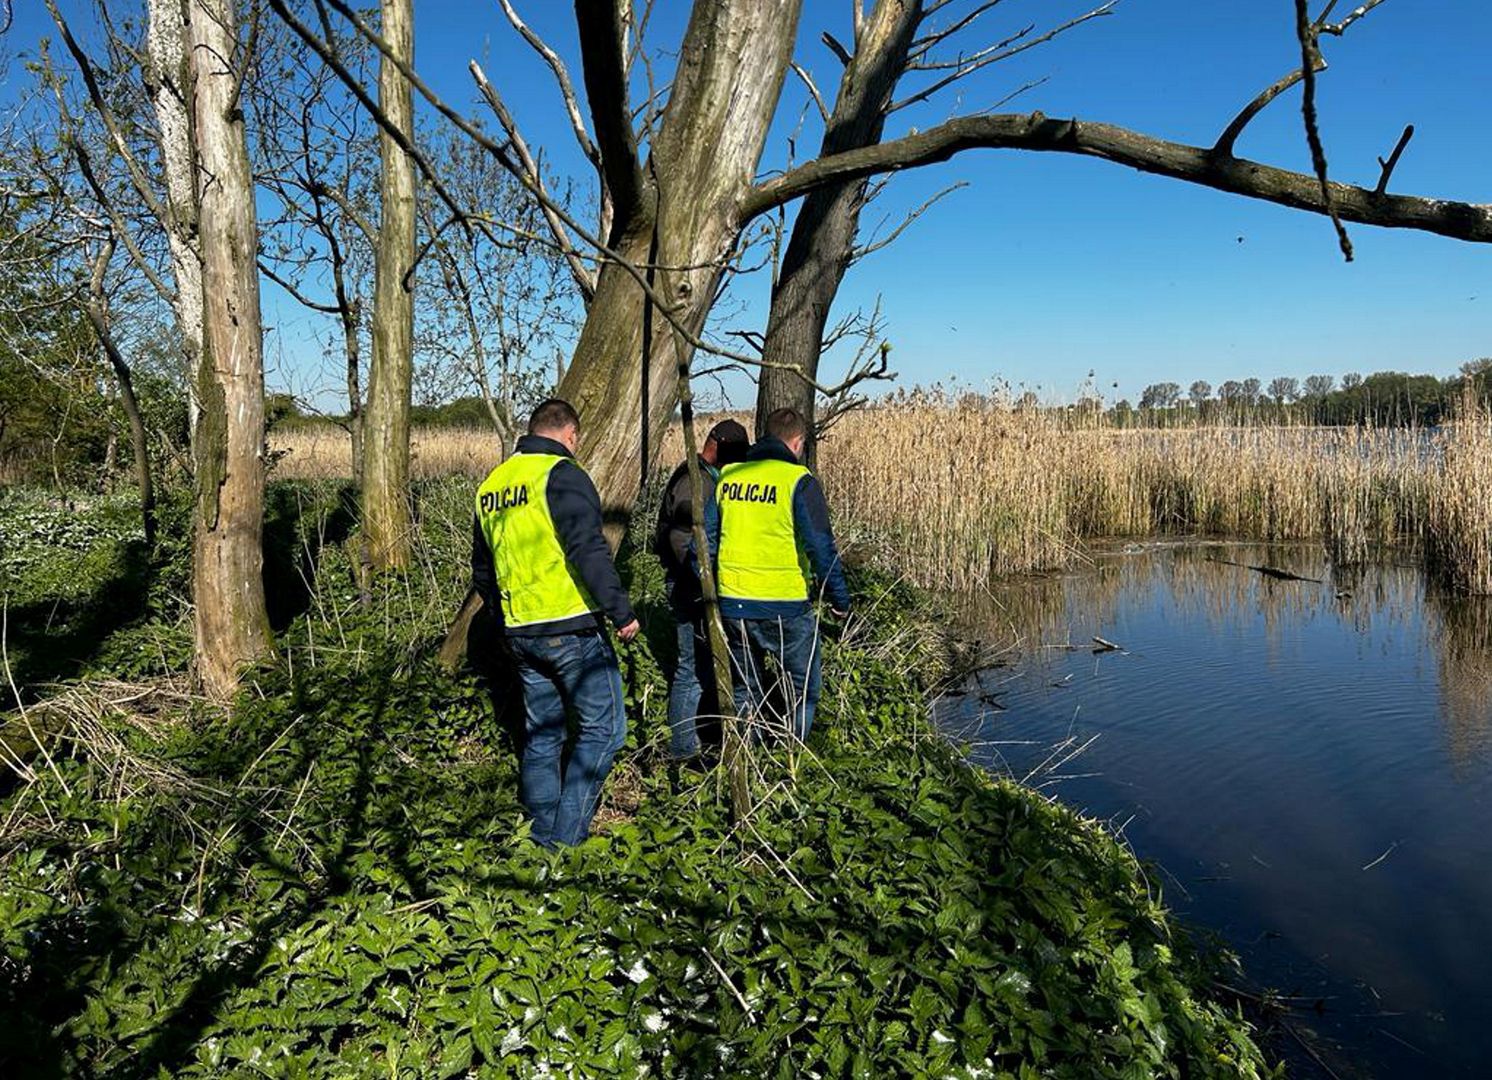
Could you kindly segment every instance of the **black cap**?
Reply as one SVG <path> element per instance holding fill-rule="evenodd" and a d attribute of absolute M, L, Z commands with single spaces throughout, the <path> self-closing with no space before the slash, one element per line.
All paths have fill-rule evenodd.
<path fill-rule="evenodd" d="M 742 424 L 733 419 L 726 419 L 713 426 L 707 435 L 707 439 L 713 439 L 718 444 L 732 444 L 747 445 L 749 441 L 748 433 Z"/>

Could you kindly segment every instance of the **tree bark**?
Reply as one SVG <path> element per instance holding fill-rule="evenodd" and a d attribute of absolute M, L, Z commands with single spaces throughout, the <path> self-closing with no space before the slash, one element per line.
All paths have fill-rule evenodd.
<path fill-rule="evenodd" d="M 262 524 L 264 508 L 264 401 L 255 194 L 238 94 L 240 82 L 232 62 L 238 46 L 234 0 L 192 0 L 188 32 L 200 184 L 197 189 L 202 273 L 203 342 L 194 382 L 200 410 L 195 440 L 193 580 L 197 674 L 205 690 L 219 699 L 230 696 L 244 667 L 273 652 L 262 575 Z"/>
<path fill-rule="evenodd" d="M 673 90 L 647 169 L 644 190 L 632 213 L 617 205 L 612 234 L 616 251 L 630 262 L 666 266 L 675 316 L 696 334 L 703 323 L 741 228 L 740 204 L 747 193 L 774 113 L 796 33 L 801 0 L 716 0 L 695 4 L 680 52 Z M 658 447 L 676 405 L 679 344 L 661 317 L 650 321 L 645 341 L 642 290 L 626 269 L 607 263 L 598 276 L 596 294 L 559 393 L 577 407 L 582 419 L 580 456 L 601 492 L 609 540 L 618 543 L 636 496 L 644 425 L 649 448 Z M 597 127 L 615 120 L 613 104 L 591 102 Z M 598 133 L 597 144 L 607 148 L 624 142 Z M 608 176 L 626 163 L 607 162 Z M 645 381 L 648 416 L 642 416 Z"/>
<path fill-rule="evenodd" d="M 793 407 L 810 422 L 804 460 L 812 464 L 816 442 L 813 429 L 816 395 L 811 380 L 817 377 L 819 358 L 829 312 L 853 255 L 868 179 L 860 177 L 819 187 L 805 198 L 797 216 L 773 293 L 763 348 L 764 367 L 759 376 L 755 426 L 758 438 L 764 434 L 766 417 L 779 408 Z M 877 144 L 881 139 L 892 94 L 908 64 L 909 52 L 923 16 L 921 0 L 879 0 L 862 25 L 855 52 L 843 73 L 832 112 L 825 126 L 820 157 Z"/>
<path fill-rule="evenodd" d="M 147 54 L 146 88 L 157 120 L 166 193 L 164 224 L 175 285 L 174 303 L 188 387 L 189 432 L 194 438 L 199 414 L 194 379 L 200 361 L 203 333 L 202 265 L 198 249 L 199 218 L 193 112 L 193 79 L 187 43 L 187 0 L 148 0 Z"/>
<path fill-rule="evenodd" d="M 367 562 L 373 570 L 401 568 L 409 563 L 412 525 L 409 484 L 413 330 L 413 267 L 416 244 L 416 198 L 413 162 L 387 132 L 379 133 L 382 165 L 380 224 L 376 246 L 371 368 L 367 401 L 363 416 L 362 521 Z M 379 105 L 388 118 L 407 140 L 413 140 L 412 89 L 392 58 L 381 53 L 379 76 Z M 410 65 L 413 59 L 413 0 L 382 0 L 382 36 L 399 59 Z"/>

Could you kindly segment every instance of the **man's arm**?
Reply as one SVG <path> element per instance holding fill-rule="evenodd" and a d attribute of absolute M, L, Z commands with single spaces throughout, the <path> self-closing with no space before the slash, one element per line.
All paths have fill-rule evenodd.
<path fill-rule="evenodd" d="M 498 583 L 495 568 L 494 558 L 478 518 L 474 513 L 471 565 L 473 587 L 490 611 L 497 612 L 501 611 Z"/>
<path fill-rule="evenodd" d="M 549 510 L 566 557 L 598 604 L 618 629 L 629 626 L 635 619 L 628 594 L 621 584 L 602 531 L 602 514 L 600 498 L 591 480 L 578 466 L 566 461 L 556 465 L 549 476 L 547 495 Z"/>
<path fill-rule="evenodd" d="M 705 491 L 704 526 L 709 551 L 703 554 L 710 559 L 714 559 L 719 549 L 721 522 L 719 508 L 715 495 L 715 489 L 712 485 Z M 691 536 L 690 549 L 693 556 L 692 563 L 697 573 L 702 553 L 694 550 L 695 545 Z M 718 588 L 718 566 L 716 577 Z"/>
<path fill-rule="evenodd" d="M 834 610 L 841 613 L 849 612 L 851 604 L 850 593 L 831 527 L 827 503 L 817 478 L 810 474 L 803 477 L 795 488 L 793 508 L 796 529 L 803 542 L 811 566 Z"/>

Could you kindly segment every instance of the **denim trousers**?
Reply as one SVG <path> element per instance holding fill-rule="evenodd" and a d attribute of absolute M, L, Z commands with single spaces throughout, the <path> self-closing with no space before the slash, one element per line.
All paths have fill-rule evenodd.
<path fill-rule="evenodd" d="M 510 641 L 521 679 L 527 734 L 520 765 L 520 797 L 532 820 L 532 838 L 542 846 L 573 845 L 585 840 L 601 796 L 603 784 L 627 732 L 619 663 L 608 636 L 598 630 L 549 636 L 511 636 Z M 567 762 L 563 761 L 567 738 L 567 712 L 574 714 L 579 729 Z"/>
<path fill-rule="evenodd" d="M 798 741 L 806 740 L 812 725 L 821 685 L 821 651 L 816 614 L 810 609 L 801 614 L 773 618 L 725 619 L 725 627 L 731 653 L 735 710 L 738 715 L 761 714 L 775 685 L 766 681 L 765 657 L 772 656 L 784 679 L 776 682 L 784 703 L 791 709 L 791 729 Z"/>
<path fill-rule="evenodd" d="M 676 761 L 686 760 L 700 754 L 700 740 L 696 721 L 702 704 L 711 709 L 717 709 L 715 675 L 709 648 L 704 613 L 699 604 L 681 604 L 672 606 L 676 626 L 676 662 L 671 675 L 668 702 L 668 720 L 670 731 L 669 756 Z"/>

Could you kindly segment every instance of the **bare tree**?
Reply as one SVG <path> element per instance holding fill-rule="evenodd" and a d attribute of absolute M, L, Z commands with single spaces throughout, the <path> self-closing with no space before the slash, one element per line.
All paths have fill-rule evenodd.
<path fill-rule="evenodd" d="M 1282 406 L 1287 403 L 1295 401 L 1300 395 L 1299 381 L 1294 377 L 1276 377 L 1270 383 L 1268 389 L 1268 395 L 1274 399 L 1277 405 Z"/>
<path fill-rule="evenodd" d="M 307 309 L 333 318 L 340 343 L 341 365 L 355 481 L 361 472 L 364 346 L 377 229 L 372 209 L 377 203 L 377 148 L 369 121 L 333 74 L 285 31 L 275 35 L 267 27 L 259 36 L 260 58 L 244 91 L 251 110 L 256 179 L 262 194 L 260 272 Z M 351 69 L 362 77 L 370 51 L 360 38 L 340 43 Z"/>
<path fill-rule="evenodd" d="M 1213 386 L 1207 380 L 1195 380 L 1188 389 L 1188 395 L 1194 407 L 1199 408 L 1212 396 Z"/>
<path fill-rule="evenodd" d="M 897 111 L 930 99 L 942 90 L 998 62 L 1012 58 L 1080 24 L 1107 14 L 1115 5 L 1113 0 L 1038 35 L 1032 25 L 1005 39 L 944 57 L 942 51 L 997 5 L 986 2 L 950 12 L 950 3 L 915 0 L 879 0 L 863 16 L 857 4 L 850 48 L 826 31 L 821 39 L 843 67 L 831 112 L 807 70 L 794 62 L 793 69 L 806 86 L 824 121 L 820 157 L 873 147 L 881 141 L 887 120 Z M 948 188 L 912 212 L 901 224 L 879 239 L 857 247 L 861 212 L 877 192 L 863 175 L 828 183 L 807 193 L 800 207 L 773 288 L 756 403 L 756 424 L 759 434 L 770 412 L 790 406 L 812 420 L 815 414 L 820 356 L 828 350 L 827 319 L 844 276 L 854 261 L 891 243 Z M 884 373 L 884 369 L 850 366 L 855 383 Z M 896 100 L 897 90 L 914 75 L 925 75 L 925 85 L 910 87 Z M 935 28 L 929 23 L 940 14 L 948 24 Z M 811 428 L 807 451 L 812 455 L 815 429 Z"/>

